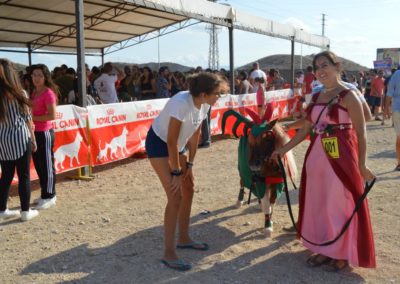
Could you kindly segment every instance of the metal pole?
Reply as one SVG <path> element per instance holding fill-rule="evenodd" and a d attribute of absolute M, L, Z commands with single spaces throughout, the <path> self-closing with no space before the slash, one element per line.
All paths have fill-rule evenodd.
<path fill-rule="evenodd" d="M 293 91 L 294 87 L 294 77 L 295 79 L 294 72 L 294 59 L 295 45 L 294 36 L 292 36 L 291 39 L 291 67 L 290 78 L 291 88 Z"/>
<path fill-rule="evenodd" d="M 231 20 L 230 22 L 231 24 L 228 29 L 229 31 L 229 53 L 230 71 L 230 86 L 231 94 L 235 94 L 234 84 L 235 80 L 234 67 L 234 43 L 233 26 Z"/>
<path fill-rule="evenodd" d="M 104 52 L 104 48 L 102 48 L 101 51 L 101 66 L 104 66 L 104 56 L 105 56 Z"/>
<path fill-rule="evenodd" d="M 83 0 L 75 0 L 76 27 L 76 31 L 77 53 L 77 65 L 78 85 L 79 101 L 79 105 L 85 108 L 87 104 L 86 95 L 86 77 L 85 58 L 84 35 L 84 26 L 83 11 L 84 7 L 83 4 Z"/>
<path fill-rule="evenodd" d="M 32 50 L 30 42 L 28 45 L 28 57 L 29 67 L 32 66 Z"/>
<path fill-rule="evenodd" d="M 160 31 L 158 31 L 158 38 L 157 36 L 158 42 L 158 68 L 159 70 L 161 66 L 160 65 Z"/>
<path fill-rule="evenodd" d="M 303 50 L 302 52 L 303 47 L 303 43 L 301 43 L 300 50 L 301 48 L 300 54 L 301 52 L 300 61 L 300 68 L 302 71 L 303 67 L 302 69 L 303 57 L 302 59 Z M 303 31 L 303 29 L 299 29 L 302 31 Z"/>

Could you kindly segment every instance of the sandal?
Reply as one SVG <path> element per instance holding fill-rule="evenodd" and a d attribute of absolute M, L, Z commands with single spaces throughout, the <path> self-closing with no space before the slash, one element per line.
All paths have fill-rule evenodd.
<path fill-rule="evenodd" d="M 394 170 L 396 171 L 400 171 L 400 164 L 398 164 L 395 168 Z"/>
<path fill-rule="evenodd" d="M 330 272 L 339 272 L 349 268 L 349 266 L 348 261 L 344 260 L 336 260 L 332 259 L 332 261 L 328 264 L 325 267 L 324 265 L 324 270 Z"/>
<path fill-rule="evenodd" d="M 205 251 L 209 249 L 209 247 L 207 243 L 201 242 L 191 242 L 193 243 L 185 244 L 178 244 L 176 247 L 176 248 L 181 249 L 191 249 Z"/>
<path fill-rule="evenodd" d="M 171 260 L 169 261 L 165 260 L 161 260 L 161 261 L 166 267 L 180 271 L 186 271 L 191 269 L 192 267 L 191 265 L 187 263 L 180 259 L 176 259 L 178 260 Z"/>
<path fill-rule="evenodd" d="M 324 264 L 326 264 L 331 261 L 331 258 L 328 257 L 320 254 L 315 254 L 311 256 L 306 261 L 309 267 L 316 267 L 320 266 Z"/>

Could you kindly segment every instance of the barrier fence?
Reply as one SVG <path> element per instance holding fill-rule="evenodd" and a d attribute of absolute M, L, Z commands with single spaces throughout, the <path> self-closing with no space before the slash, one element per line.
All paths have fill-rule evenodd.
<path fill-rule="evenodd" d="M 136 153 L 144 152 L 145 139 L 152 122 L 162 110 L 168 99 L 158 99 L 154 100 L 132 102 L 89 106 L 85 108 L 69 105 L 58 106 L 56 110 L 56 120 L 52 122 L 55 133 L 55 139 L 54 152 L 56 173 L 60 173 L 83 167 L 92 167 L 112 162 L 126 158 Z M 242 95 L 230 95 L 220 98 L 212 108 L 210 126 L 211 135 L 222 134 L 221 123 L 223 113 L 230 109 L 234 109 L 246 116 L 243 108 L 249 108 L 257 112 L 256 94 L 244 94 Z M 274 102 L 275 106 L 271 119 L 281 119 L 289 116 L 300 110 L 300 90 L 283 89 L 285 90 L 270 91 L 265 93 L 265 100 L 266 104 Z M 38 178 L 32 163 L 31 165 L 31 180 Z M 17 177 L 14 177 L 13 183 L 17 183 Z M 233 128 L 227 124 L 227 129 Z"/>

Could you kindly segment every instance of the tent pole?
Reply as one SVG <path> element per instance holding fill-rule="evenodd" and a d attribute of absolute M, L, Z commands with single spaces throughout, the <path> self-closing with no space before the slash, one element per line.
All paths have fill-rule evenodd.
<path fill-rule="evenodd" d="M 32 66 L 32 50 L 30 42 L 28 45 L 28 57 L 29 67 Z"/>
<path fill-rule="evenodd" d="M 104 66 L 104 56 L 105 56 L 104 52 L 104 48 L 102 48 L 101 51 L 101 66 Z"/>
<path fill-rule="evenodd" d="M 229 53 L 230 71 L 230 88 L 231 94 L 235 94 L 235 84 L 234 63 L 234 43 L 233 26 L 231 21 L 231 24 L 228 29 L 229 31 Z"/>
<path fill-rule="evenodd" d="M 294 78 L 295 80 L 294 71 L 294 59 L 295 45 L 294 36 L 292 36 L 291 39 L 291 67 L 290 78 L 291 88 L 293 91 L 294 87 Z"/>
<path fill-rule="evenodd" d="M 86 99 L 86 77 L 85 58 L 84 35 L 84 28 L 83 11 L 84 7 L 83 4 L 83 0 L 75 0 L 76 27 L 77 59 L 77 70 L 78 82 L 79 104 L 82 107 L 86 107 L 87 104 Z"/>

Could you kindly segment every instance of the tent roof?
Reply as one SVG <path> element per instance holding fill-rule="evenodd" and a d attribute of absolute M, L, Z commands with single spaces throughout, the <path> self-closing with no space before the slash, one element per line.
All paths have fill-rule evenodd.
<path fill-rule="evenodd" d="M 245 13 L 228 6 L 203 0 L 84 0 L 84 32 L 86 52 L 99 53 L 105 48 L 109 48 L 119 43 L 129 41 L 177 24 L 181 26 L 191 20 L 207 22 L 227 26 L 232 26 L 236 29 L 249 31 L 287 39 L 294 37 L 296 41 L 319 47 L 326 47 L 330 44 L 327 38 L 309 34 L 291 26 L 282 24 Z M 0 47 L 29 47 L 33 50 L 48 50 L 64 52 L 76 52 L 75 1 L 65 0 L 38 1 L 34 0 L 0 0 Z"/>

